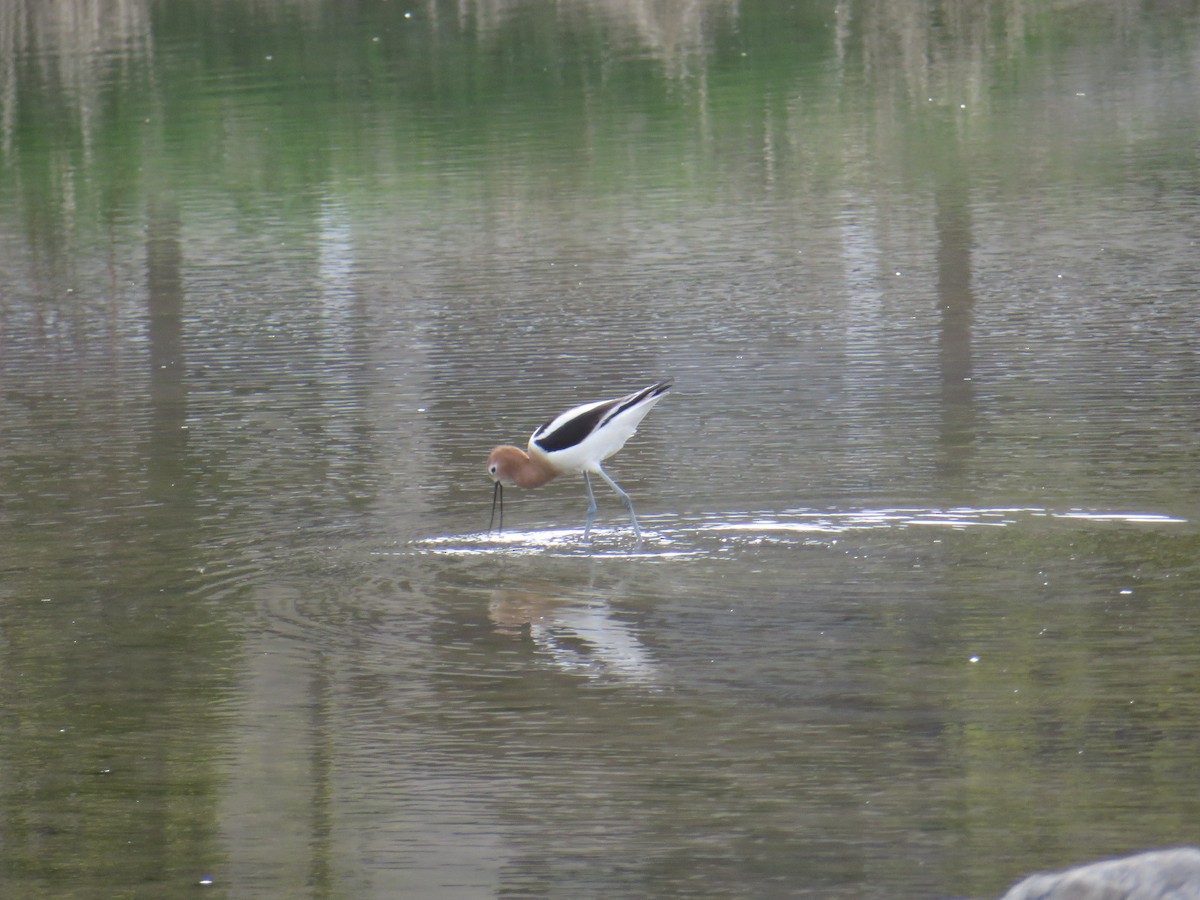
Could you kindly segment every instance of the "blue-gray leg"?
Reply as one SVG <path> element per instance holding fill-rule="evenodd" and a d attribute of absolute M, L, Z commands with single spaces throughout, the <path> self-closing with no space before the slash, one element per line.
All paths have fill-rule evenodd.
<path fill-rule="evenodd" d="M 630 514 L 636 540 L 641 542 L 641 534 L 639 526 L 631 499 L 628 494 L 621 489 L 604 471 L 598 465 L 597 472 L 604 480 L 621 498 L 625 504 Z M 593 500 L 593 512 L 594 510 L 594 498 Z M 589 493 L 590 491 L 590 481 L 589 483 Z"/>
<path fill-rule="evenodd" d="M 589 537 L 591 528 L 593 524 L 597 510 L 597 505 L 590 480 L 590 476 L 588 472 L 584 472 L 585 482 L 587 488 L 589 500 L 589 504 L 583 539 L 587 541 Z"/>

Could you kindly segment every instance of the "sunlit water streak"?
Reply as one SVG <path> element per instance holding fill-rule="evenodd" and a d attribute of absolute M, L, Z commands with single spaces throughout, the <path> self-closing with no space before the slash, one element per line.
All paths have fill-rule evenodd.
<path fill-rule="evenodd" d="M 1057 510 L 1030 507 L 984 508 L 955 507 L 946 509 L 893 508 L 834 511 L 799 510 L 777 513 L 708 514 L 677 519 L 665 514 L 643 517 L 644 539 L 637 543 L 626 529 L 596 529 L 592 541 L 584 542 L 582 529 L 521 530 L 492 533 L 484 532 L 419 539 L 404 548 L 387 552 L 416 552 L 451 556 L 501 554 L 586 556 L 657 559 L 688 558 L 726 550 L 731 546 L 787 541 L 791 535 L 827 536 L 858 532 L 915 528 L 948 528 L 957 530 L 1017 527 L 1031 519 L 1070 520 L 1137 525 L 1186 525 L 1187 519 L 1162 513 L 1089 510 Z"/>

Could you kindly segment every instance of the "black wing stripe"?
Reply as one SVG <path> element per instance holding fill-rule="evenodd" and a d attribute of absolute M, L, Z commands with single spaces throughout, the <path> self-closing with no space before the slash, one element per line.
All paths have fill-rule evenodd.
<path fill-rule="evenodd" d="M 535 436 L 535 443 L 544 451 L 548 453 L 576 446 L 584 440 L 607 419 L 606 414 L 621 401 L 614 400 L 590 410 L 570 420 L 551 433 L 539 438 Z M 550 420 L 538 430 L 539 434 L 554 420 Z"/>
<path fill-rule="evenodd" d="M 645 389 L 631 396 L 623 402 L 618 400 L 613 402 L 620 405 L 616 408 L 611 410 L 596 427 L 601 428 L 609 421 L 626 410 L 640 403 L 652 395 L 660 392 L 662 385 L 656 384 Z"/>
<path fill-rule="evenodd" d="M 619 398 L 603 403 L 568 421 L 551 433 L 538 437 L 555 419 L 549 420 L 538 429 L 534 436 L 534 443 L 545 452 L 549 453 L 570 448 L 577 445 L 616 416 L 649 398 L 663 393 L 671 387 L 672 381 L 663 381 L 623 398 Z"/>

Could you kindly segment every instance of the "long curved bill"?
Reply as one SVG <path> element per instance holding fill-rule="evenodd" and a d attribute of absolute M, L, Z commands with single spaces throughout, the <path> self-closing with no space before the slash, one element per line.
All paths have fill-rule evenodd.
<path fill-rule="evenodd" d="M 492 512 L 489 521 L 488 533 L 492 533 L 492 526 L 496 518 L 497 502 L 499 505 L 499 523 L 497 531 L 501 533 L 503 526 L 503 495 L 502 484 L 498 479 L 494 484 Z"/>

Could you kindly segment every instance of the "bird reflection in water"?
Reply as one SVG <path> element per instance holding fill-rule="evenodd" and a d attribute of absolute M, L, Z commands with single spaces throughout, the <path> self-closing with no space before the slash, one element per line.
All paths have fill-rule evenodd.
<path fill-rule="evenodd" d="M 498 633 L 521 639 L 527 634 L 538 652 L 557 669 L 591 678 L 610 679 L 652 686 L 658 679 L 658 667 L 647 647 L 640 640 L 631 624 L 616 617 L 606 601 L 592 597 L 577 597 L 533 589 L 500 589 L 492 592 L 488 609 L 489 617 Z"/>

